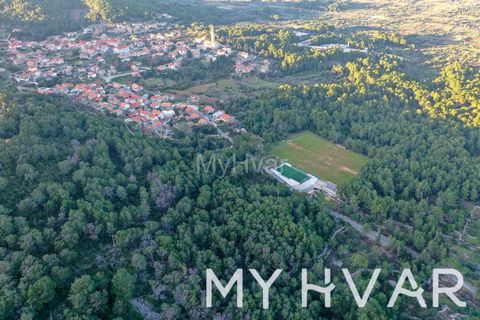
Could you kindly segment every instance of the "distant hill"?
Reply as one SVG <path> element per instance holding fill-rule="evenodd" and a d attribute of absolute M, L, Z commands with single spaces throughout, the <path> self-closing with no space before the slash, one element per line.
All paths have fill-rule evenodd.
<path fill-rule="evenodd" d="M 333 0 L 276 1 L 278 3 L 262 3 L 266 1 L 253 1 L 264 5 L 252 5 L 244 7 L 240 10 L 229 10 L 218 5 L 219 1 L 197 0 L 184 1 L 164 0 L 0 0 L 0 30 L 2 26 L 10 31 L 17 28 L 16 37 L 21 38 L 37 40 L 66 31 L 74 31 L 92 22 L 97 21 L 115 22 L 125 20 L 142 20 L 149 19 L 157 13 L 167 13 L 176 17 L 179 22 L 186 24 L 198 21 L 209 24 L 227 24 L 241 21 L 264 20 L 271 20 L 275 15 L 285 19 L 296 19 L 302 17 L 313 7 L 323 8 Z M 280 5 L 280 2 L 292 3 Z"/>
<path fill-rule="evenodd" d="M 138 0 L 29 0 L 0 0 L 0 19 L 6 29 L 21 29 L 20 36 L 36 39 L 40 38 L 63 31 L 68 31 L 75 30 L 92 21 L 103 21 L 112 22 L 127 18 L 139 18 L 150 17 L 155 10 L 158 10 L 158 1 Z"/>

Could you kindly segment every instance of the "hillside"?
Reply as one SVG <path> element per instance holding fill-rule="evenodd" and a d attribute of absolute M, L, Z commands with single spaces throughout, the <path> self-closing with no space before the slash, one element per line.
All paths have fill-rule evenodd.
<path fill-rule="evenodd" d="M 479 20 L 474 0 L 316 0 L 185 0 L 0 0 L 0 320 L 55 320 L 167 320 L 340 319 L 345 320 L 480 319 L 480 115 Z M 464 285 L 454 293 L 464 304 L 443 293 L 437 306 L 435 269 L 455 268 L 463 277 Z M 416 278 L 408 286 L 421 292 L 422 299 L 407 295 L 398 299 L 393 308 L 387 307 L 403 284 L 406 269 Z M 304 296 L 305 281 L 321 286 L 335 284 L 330 306 L 328 294 L 311 291 Z M 439 277 L 440 287 L 452 287 L 461 277 L 452 273 Z M 368 300 L 361 306 L 350 280 Z M 273 274 L 268 295 L 259 284 Z M 211 269 L 218 278 L 209 299 Z M 228 295 L 219 288 L 218 281 L 232 289 Z M 244 270 L 240 280 L 231 277 Z"/>
<path fill-rule="evenodd" d="M 431 64 L 442 64 L 460 59 L 480 67 L 480 18 L 478 14 L 478 0 L 461 0 L 457 1 L 443 0 L 415 0 L 401 1 L 379 0 L 350 0 L 348 6 L 338 12 L 325 12 L 319 19 L 336 25 L 336 26 L 370 31 L 377 30 L 386 30 L 395 31 L 406 37 L 431 57 Z"/>

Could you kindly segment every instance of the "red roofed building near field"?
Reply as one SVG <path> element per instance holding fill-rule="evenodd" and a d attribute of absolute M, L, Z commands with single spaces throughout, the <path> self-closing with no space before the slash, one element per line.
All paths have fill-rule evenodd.
<path fill-rule="evenodd" d="M 55 86 L 60 90 L 70 89 L 74 88 L 74 85 L 70 83 L 62 83 Z"/>
<path fill-rule="evenodd" d="M 163 123 L 162 121 L 156 121 L 149 127 L 152 129 L 156 131 L 157 131 L 162 128 L 164 124 Z"/>
<path fill-rule="evenodd" d="M 142 110 L 138 112 L 140 113 L 139 114 L 143 117 L 150 120 L 154 120 L 157 119 L 157 115 L 156 117 L 153 113 L 143 110 Z"/>
<path fill-rule="evenodd" d="M 203 110 L 204 114 L 210 114 L 216 111 L 215 110 L 213 107 L 213 106 L 206 106 Z"/>
<path fill-rule="evenodd" d="M 198 121 L 198 125 L 204 125 L 208 124 L 208 121 L 206 119 L 202 118 Z"/>
<path fill-rule="evenodd" d="M 188 114 L 192 114 L 196 112 L 196 110 L 190 107 L 186 107 L 185 112 Z"/>
<path fill-rule="evenodd" d="M 151 113 L 158 117 L 163 116 L 162 112 L 158 110 L 152 110 L 152 111 Z"/>
<path fill-rule="evenodd" d="M 227 122 L 232 122 L 234 119 L 235 118 L 231 116 L 225 113 L 226 114 L 222 114 L 219 118 L 221 121 L 225 122 L 229 123 Z"/>
<path fill-rule="evenodd" d="M 143 122 L 143 121 L 141 117 L 139 116 L 135 116 L 130 118 L 132 122 L 133 121 L 137 123 L 140 124 Z"/>
<path fill-rule="evenodd" d="M 195 120 L 201 118 L 200 114 L 196 112 L 193 112 L 193 113 L 189 115 L 188 120 Z"/>
<path fill-rule="evenodd" d="M 171 102 L 165 102 L 161 103 L 161 106 L 165 108 L 171 108 L 173 107 L 173 103 Z"/>

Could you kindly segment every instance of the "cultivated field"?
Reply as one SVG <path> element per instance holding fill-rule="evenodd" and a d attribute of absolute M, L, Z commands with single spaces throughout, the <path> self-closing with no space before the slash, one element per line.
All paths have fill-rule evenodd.
<path fill-rule="evenodd" d="M 272 148 L 272 154 L 282 159 L 288 160 L 288 162 L 297 167 L 324 180 L 332 181 L 337 184 L 342 184 L 350 181 L 357 175 L 359 171 L 368 160 L 365 156 L 349 151 L 340 146 L 331 143 L 311 133 L 303 133 L 280 143 Z"/>

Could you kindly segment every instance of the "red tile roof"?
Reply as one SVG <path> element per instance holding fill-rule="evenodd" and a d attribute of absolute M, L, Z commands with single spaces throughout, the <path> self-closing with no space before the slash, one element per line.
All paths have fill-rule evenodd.
<path fill-rule="evenodd" d="M 215 107 L 214 109 L 213 106 L 207 106 L 203 109 L 204 113 L 210 113 L 215 111 Z"/>
<path fill-rule="evenodd" d="M 233 118 L 233 117 L 227 114 L 223 114 L 218 118 L 221 119 L 223 121 L 227 122 L 232 120 Z"/>

